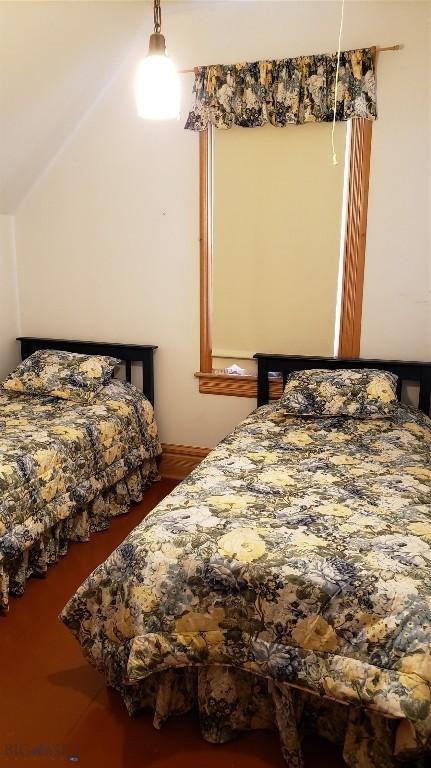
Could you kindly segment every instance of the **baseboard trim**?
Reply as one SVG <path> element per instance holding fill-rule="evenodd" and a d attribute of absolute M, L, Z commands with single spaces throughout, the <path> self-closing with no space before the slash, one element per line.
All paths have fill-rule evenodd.
<path fill-rule="evenodd" d="M 208 448 L 162 443 L 162 453 L 159 468 L 162 477 L 178 480 L 182 480 L 190 474 L 209 453 L 212 449 Z"/>

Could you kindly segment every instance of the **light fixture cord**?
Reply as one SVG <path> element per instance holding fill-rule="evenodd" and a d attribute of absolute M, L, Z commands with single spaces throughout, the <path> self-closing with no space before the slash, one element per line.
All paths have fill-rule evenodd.
<path fill-rule="evenodd" d="M 335 84 L 334 101 L 333 116 L 331 137 L 332 145 L 332 157 L 334 166 L 338 164 L 337 156 L 335 149 L 334 138 L 336 118 L 337 102 L 339 78 L 340 59 L 341 51 L 341 42 L 344 17 L 344 10 L 345 0 L 342 0 L 341 7 L 341 14 L 339 31 L 338 44 L 337 60 Z"/>
<path fill-rule="evenodd" d="M 156 33 L 160 33 L 161 29 L 161 9 L 160 0 L 154 0 L 154 10 L 153 8 L 154 16 L 154 32 Z"/>

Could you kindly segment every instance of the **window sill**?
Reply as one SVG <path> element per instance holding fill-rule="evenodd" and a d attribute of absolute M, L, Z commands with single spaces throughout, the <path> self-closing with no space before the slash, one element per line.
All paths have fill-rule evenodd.
<path fill-rule="evenodd" d="M 242 375 L 211 373 L 198 372 L 194 374 L 199 380 L 199 392 L 206 394 L 254 398 L 257 398 L 257 377 L 253 375 Z M 283 387 L 282 382 L 282 378 L 270 379 L 270 399 L 274 400 L 281 397 Z"/>

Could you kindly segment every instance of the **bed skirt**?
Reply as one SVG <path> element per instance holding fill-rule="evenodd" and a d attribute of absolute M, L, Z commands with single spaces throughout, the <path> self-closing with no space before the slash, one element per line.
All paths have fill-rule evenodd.
<path fill-rule="evenodd" d="M 88 542 L 91 532 L 107 530 L 110 518 L 128 512 L 131 504 L 141 502 L 144 489 L 160 477 L 155 458 L 146 460 L 140 465 L 110 487 L 94 496 L 91 500 L 82 506 L 74 505 L 67 510 L 67 516 L 46 529 L 35 533 L 28 547 L 11 559 L 6 557 L 0 562 L 0 610 L 8 611 L 8 595 L 20 596 L 24 593 L 26 581 L 30 576 L 42 576 L 46 573 L 48 566 L 57 562 L 61 556 L 66 554 L 69 541 Z"/>
<path fill-rule="evenodd" d="M 243 731 L 257 729 L 279 730 L 282 752 L 288 768 L 304 768 L 301 745 L 308 737 L 316 734 L 341 746 L 345 763 L 350 768 L 394 768 L 400 766 L 423 768 L 428 765 L 430 744 L 420 755 L 414 742 L 413 730 L 407 720 L 390 719 L 362 707 L 347 705 L 231 667 L 216 665 L 167 670 L 151 675 L 136 685 L 118 687 L 131 716 L 146 710 L 154 712 L 154 726 L 159 729 L 171 715 L 181 715 L 193 710 L 198 710 L 202 737 L 212 743 L 224 743 Z"/>

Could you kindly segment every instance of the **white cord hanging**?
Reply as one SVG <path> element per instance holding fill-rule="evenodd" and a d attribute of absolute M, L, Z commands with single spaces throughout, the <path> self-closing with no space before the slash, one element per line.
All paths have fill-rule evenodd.
<path fill-rule="evenodd" d="M 331 137 L 332 145 L 332 156 L 333 164 L 335 167 L 338 163 L 335 147 L 334 138 L 336 118 L 339 76 L 339 72 L 341 49 L 341 41 L 343 28 L 345 0 L 342 0 L 341 7 L 341 12 L 339 32 L 338 43 L 336 74 L 335 82 L 334 101 L 333 116 Z"/>

